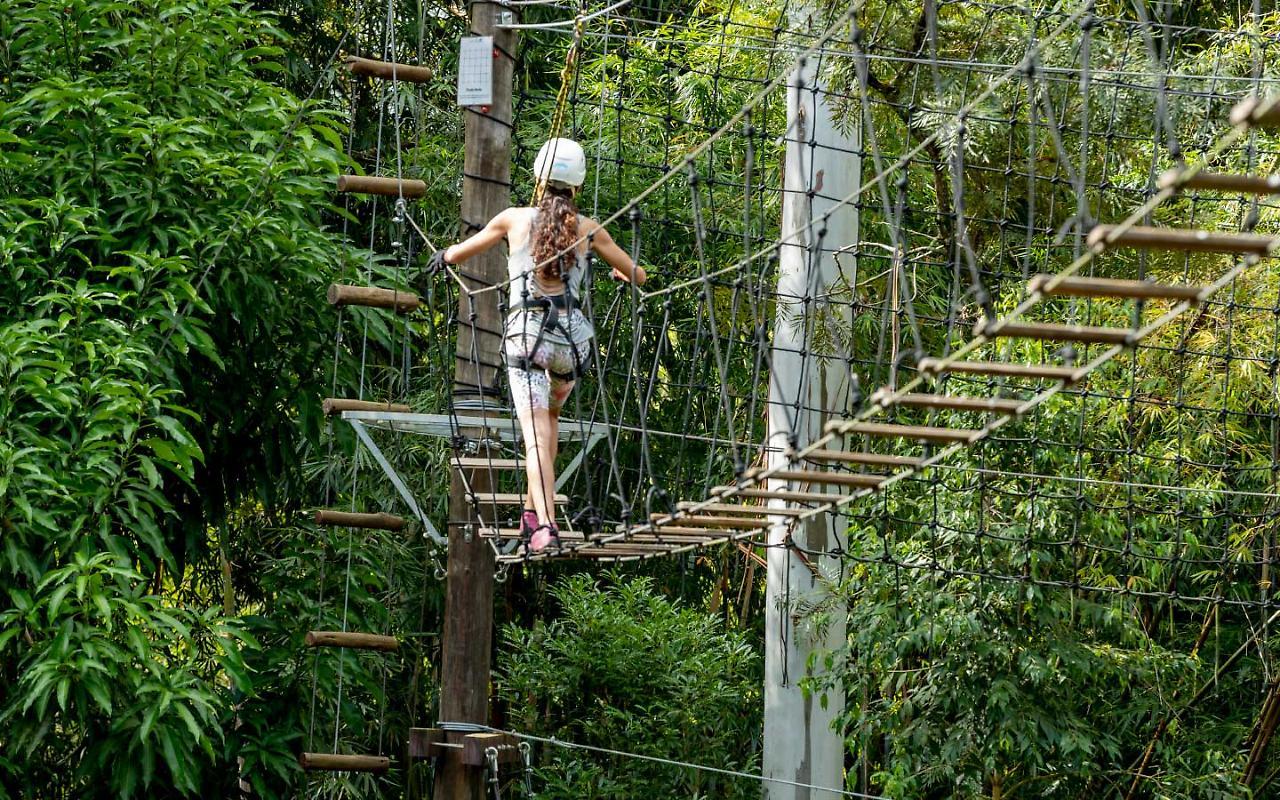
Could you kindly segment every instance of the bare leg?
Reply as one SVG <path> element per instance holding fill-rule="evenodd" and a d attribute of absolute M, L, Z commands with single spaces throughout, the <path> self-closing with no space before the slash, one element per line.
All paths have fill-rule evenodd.
<path fill-rule="evenodd" d="M 552 438 L 549 444 L 553 466 L 558 455 L 558 447 L 559 441 L 558 434 L 561 409 L 557 408 L 549 410 Z"/>
<path fill-rule="evenodd" d="M 539 519 L 539 524 L 554 524 L 554 451 L 556 436 L 550 413 L 547 409 L 519 409 L 518 414 L 525 443 L 526 469 L 529 490 L 528 499 Z"/>
<path fill-rule="evenodd" d="M 554 487 L 556 474 L 554 466 L 558 455 L 558 437 L 560 409 L 551 409 L 549 413 L 550 425 L 550 437 L 545 446 L 550 452 L 550 459 L 551 467 L 546 474 L 550 475 L 549 488 L 545 490 L 552 496 L 554 493 Z M 535 501 L 535 487 L 542 485 L 530 480 L 526 497 L 526 508 L 534 509 L 538 508 Z M 533 456 L 527 456 L 526 472 L 533 460 Z"/>

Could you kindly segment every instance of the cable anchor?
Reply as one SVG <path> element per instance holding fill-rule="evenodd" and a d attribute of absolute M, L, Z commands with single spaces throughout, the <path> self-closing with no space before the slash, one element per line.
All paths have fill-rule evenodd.
<path fill-rule="evenodd" d="M 520 741 L 518 747 L 523 767 L 523 781 L 524 791 L 527 797 L 533 797 L 532 777 L 533 773 L 531 754 L 531 744 L 527 741 Z"/>
<path fill-rule="evenodd" d="M 485 749 L 485 755 L 487 763 L 488 777 L 488 782 L 490 789 L 490 795 L 493 800 L 501 800 L 499 781 L 499 775 L 498 752 L 497 748 L 492 746 Z"/>

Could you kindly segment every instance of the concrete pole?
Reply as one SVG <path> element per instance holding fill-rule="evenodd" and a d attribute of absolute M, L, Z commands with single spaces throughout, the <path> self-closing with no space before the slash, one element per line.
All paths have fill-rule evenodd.
<path fill-rule="evenodd" d="M 777 309 L 773 341 L 768 420 L 769 466 L 788 465 L 786 449 L 802 447 L 820 436 L 826 419 L 843 416 L 849 407 L 851 383 L 846 353 L 815 351 L 816 341 L 832 342 L 832 336 L 814 336 L 815 330 L 837 326 L 847 333 L 851 325 L 851 308 L 818 298 L 839 276 L 833 250 L 857 241 L 858 211 L 852 205 L 836 209 L 835 200 L 854 191 L 861 181 L 860 134 L 843 135 L 836 130 L 819 78 L 819 65 L 812 60 L 796 69 L 787 85 L 789 131 L 786 151 Z M 845 702 L 842 688 L 807 697 L 800 684 L 810 674 L 809 655 L 842 648 L 846 634 L 846 606 L 830 602 L 812 568 L 832 577 L 839 572 L 834 558 L 800 554 L 787 546 L 791 541 L 808 551 L 827 551 L 844 538 L 843 517 L 829 514 L 794 527 L 783 517 L 770 529 L 766 589 L 766 651 L 763 777 L 838 789 L 844 788 L 844 739 L 831 725 Z M 834 800 L 838 794 L 765 781 L 765 800 Z M 826 603 L 820 626 L 796 611 L 817 601 Z M 785 482 L 770 481 L 770 489 L 787 489 Z M 817 675 L 824 669 L 818 658 Z"/>

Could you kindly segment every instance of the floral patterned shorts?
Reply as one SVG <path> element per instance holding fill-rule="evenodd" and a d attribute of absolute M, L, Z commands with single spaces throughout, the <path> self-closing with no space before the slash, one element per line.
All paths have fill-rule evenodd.
<path fill-rule="evenodd" d="M 531 352 L 537 336 L 520 334 L 506 339 L 507 370 L 513 403 L 517 410 L 540 409 L 560 410 L 576 383 L 576 379 L 565 379 L 555 374 L 574 374 L 577 366 L 589 364 L 589 341 L 573 345 L 553 343 L 544 340 Z M 526 357 L 531 370 L 516 365 Z"/>

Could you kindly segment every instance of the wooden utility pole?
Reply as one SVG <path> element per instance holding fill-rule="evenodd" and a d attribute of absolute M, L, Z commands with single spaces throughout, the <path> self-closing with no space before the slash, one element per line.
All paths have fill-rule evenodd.
<path fill-rule="evenodd" d="M 468 483 L 475 492 L 489 489 L 489 471 L 473 470 L 465 478 L 455 470 L 451 477 L 449 511 L 449 546 L 445 611 L 442 629 L 442 653 L 439 719 L 448 722 L 488 723 L 495 561 L 490 545 L 481 538 L 466 491 Z M 512 90 L 515 32 L 497 27 L 507 7 L 485 0 L 473 0 L 470 6 L 471 35 L 494 37 L 492 104 L 465 109 L 465 148 L 461 216 L 465 234 L 473 233 L 510 205 Z M 488 291 L 475 296 L 460 295 L 458 312 L 457 353 L 453 396 L 454 408 L 471 416 L 483 415 L 496 407 L 502 324 L 498 291 Z M 484 786 L 483 768 L 465 765 L 454 753 L 441 758 L 436 774 L 434 797 L 449 800 L 480 800 Z M 506 279 L 506 258 L 500 247 L 468 260 L 459 270 L 473 290 L 501 283 Z M 476 437 L 482 432 L 463 430 L 461 435 Z M 460 742 L 461 734 L 449 734 L 451 740 Z"/>
<path fill-rule="evenodd" d="M 852 193 L 860 184 L 859 132 L 846 137 L 836 129 L 815 57 L 795 70 L 787 85 L 788 137 L 785 157 L 780 259 L 768 410 L 769 466 L 792 467 L 786 449 L 804 447 L 820 435 L 827 416 L 842 417 L 848 412 L 851 384 L 847 354 L 817 350 L 814 342 L 834 337 L 814 335 L 815 330 L 828 325 L 851 329 L 849 305 L 821 300 L 839 275 L 833 251 L 857 241 L 859 224 L 856 206 L 836 206 L 836 200 Z M 844 741 L 831 724 L 844 707 L 843 691 L 838 682 L 823 702 L 800 689 L 812 653 L 842 647 L 846 635 L 845 606 L 832 602 L 822 628 L 799 616 L 795 609 L 820 598 L 822 590 L 812 568 L 836 574 L 827 557 L 801 555 L 788 546 L 793 542 L 812 554 L 830 551 L 843 535 L 844 517 L 828 513 L 796 525 L 789 517 L 778 517 L 770 530 L 766 584 L 765 703 L 763 777 L 839 790 L 843 788 Z M 826 800 L 840 795 L 766 780 L 765 800 Z M 770 490 L 793 489 L 784 481 L 770 480 Z M 800 11 L 795 22 L 809 25 L 808 12 Z"/>

